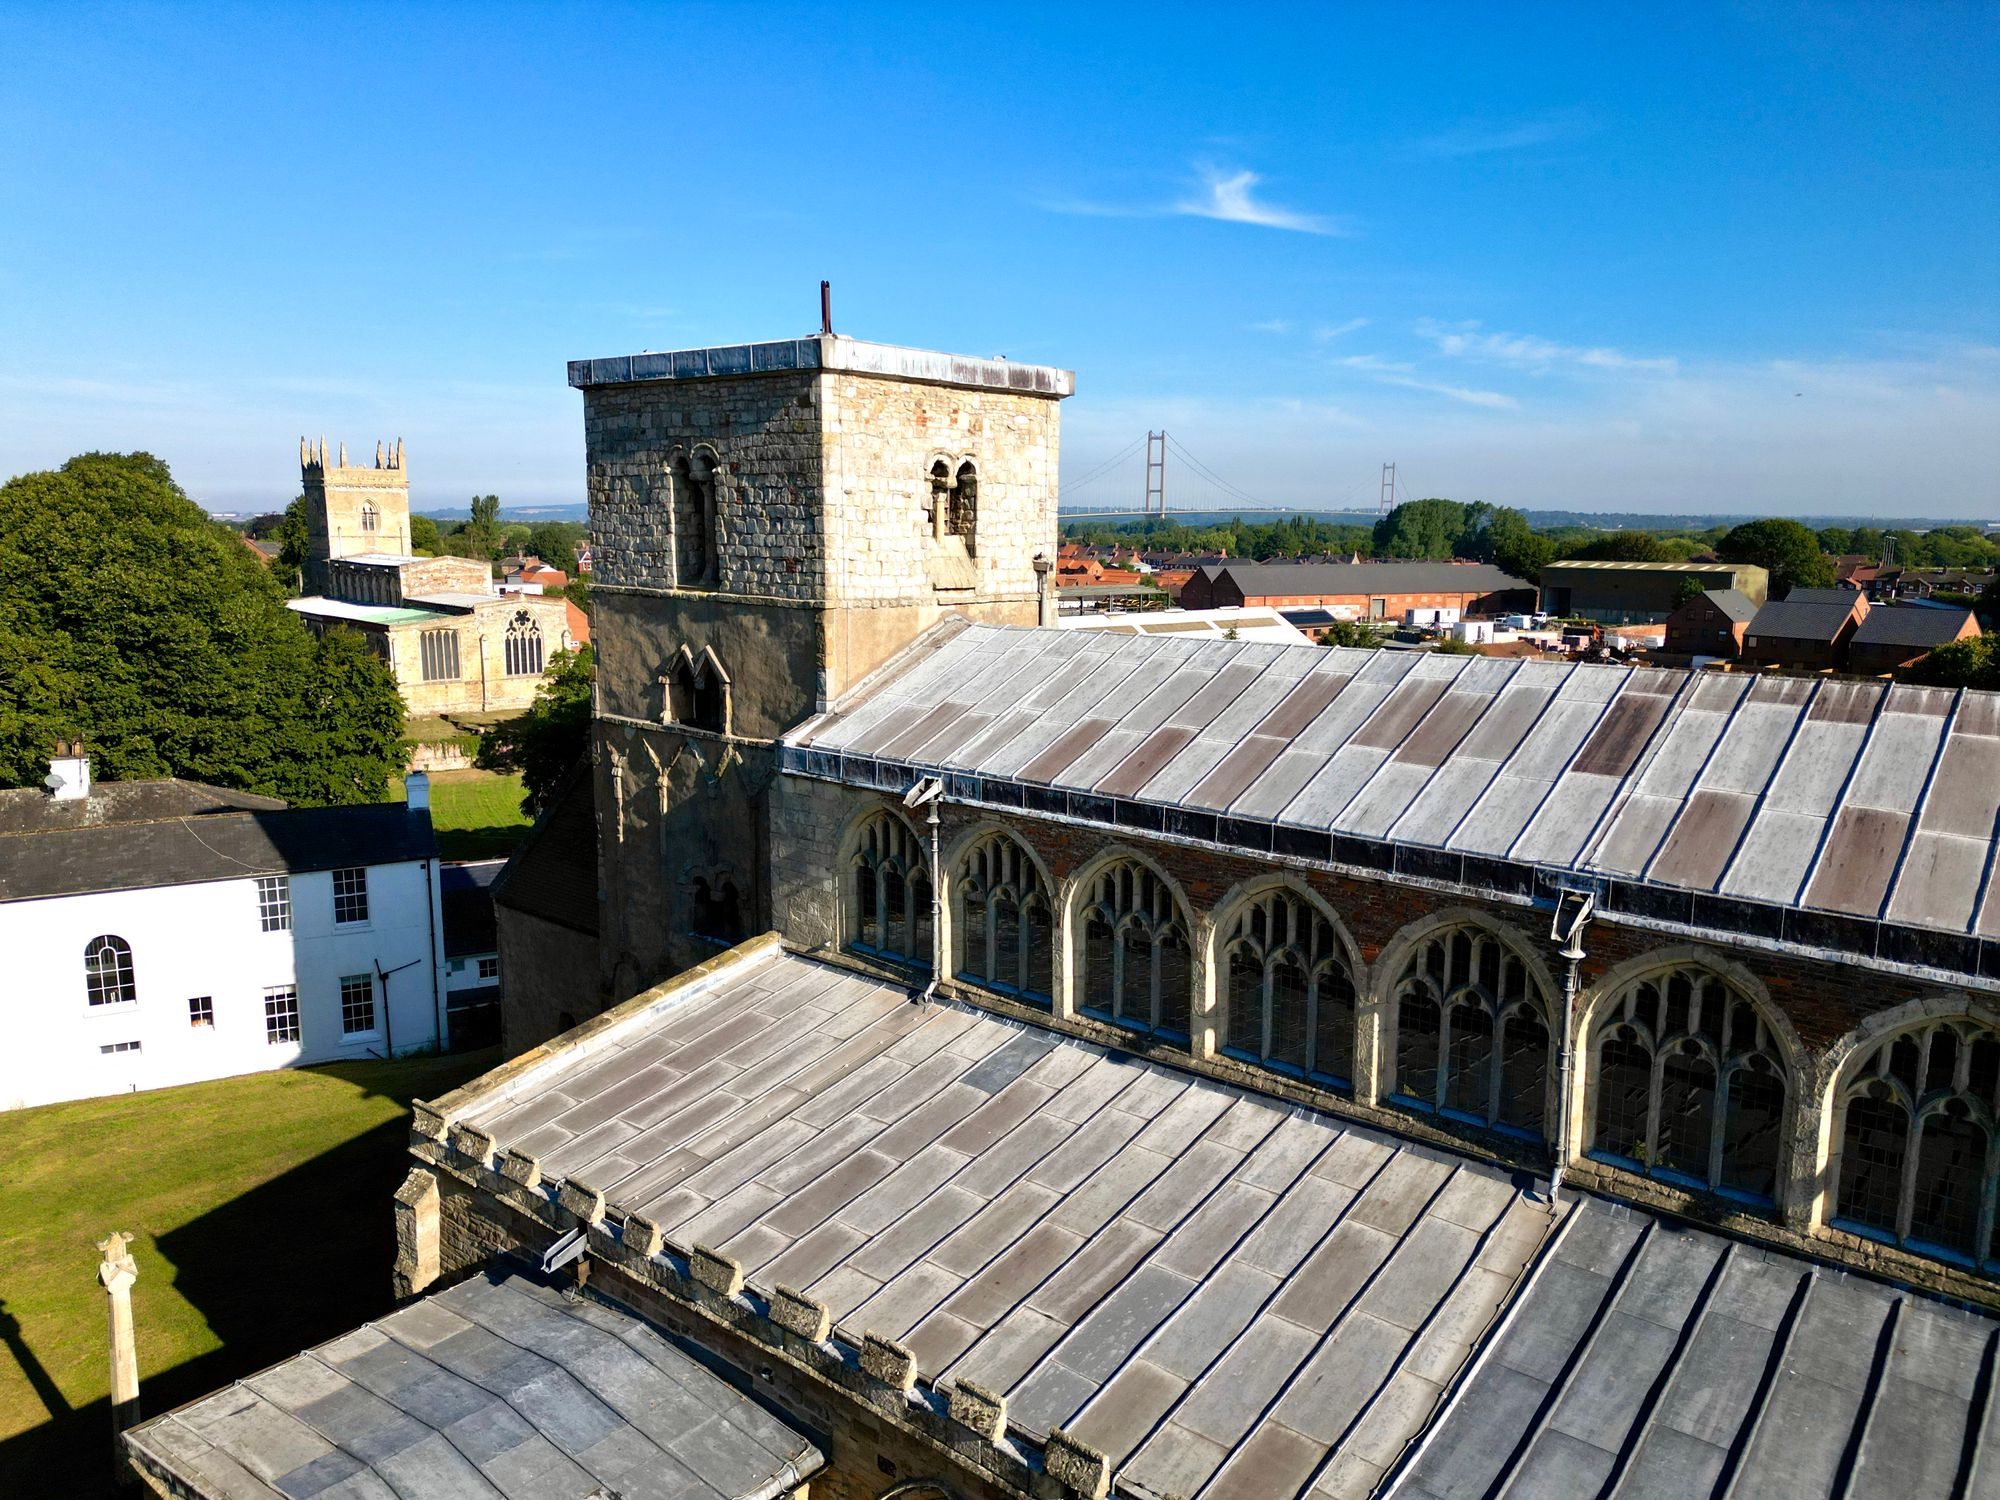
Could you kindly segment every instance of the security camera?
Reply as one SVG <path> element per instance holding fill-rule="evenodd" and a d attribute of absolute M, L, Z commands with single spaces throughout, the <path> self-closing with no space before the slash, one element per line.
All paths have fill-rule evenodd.
<path fill-rule="evenodd" d="M 943 790 L 942 782 L 936 777 L 928 777 L 920 780 L 905 793 L 903 800 L 904 805 L 907 809 L 914 810 L 927 806 L 941 797 Z"/>

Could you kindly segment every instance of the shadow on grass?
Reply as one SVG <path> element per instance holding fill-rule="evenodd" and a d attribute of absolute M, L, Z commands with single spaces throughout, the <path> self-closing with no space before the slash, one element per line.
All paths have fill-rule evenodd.
<path fill-rule="evenodd" d="M 141 1381 L 141 1416 L 155 1417 L 390 1311 L 394 1241 L 392 1197 L 409 1166 L 407 1116 L 384 1122 L 156 1239 L 157 1250 L 174 1267 L 173 1286 L 204 1318 L 222 1347 Z M 0 1311 L 0 1334 L 52 1416 L 43 1425 L 0 1442 L 0 1496 L 62 1495 L 71 1500 L 143 1493 L 114 1486 L 108 1396 L 72 1409 L 22 1341 L 12 1319 Z M 407 1108 L 412 1097 L 435 1095 L 493 1065 L 498 1053 L 488 1051 L 423 1062 L 340 1064 L 326 1068 Z M 143 1365 L 146 1335 L 144 1281 L 134 1290 L 136 1332 Z M 102 1292 L 81 1276 L 76 1295 L 102 1301 Z"/>
<path fill-rule="evenodd" d="M 487 859 L 508 856 L 524 841 L 530 829 L 528 824 L 517 823 L 477 828 L 453 829 L 438 829 L 436 833 L 441 858 L 450 861 Z"/>

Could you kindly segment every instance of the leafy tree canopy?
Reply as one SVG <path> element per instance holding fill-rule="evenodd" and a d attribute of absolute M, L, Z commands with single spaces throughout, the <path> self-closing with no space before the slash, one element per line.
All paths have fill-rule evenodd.
<path fill-rule="evenodd" d="M 580 523 L 560 521 L 537 522 L 528 530 L 524 548 L 526 552 L 567 573 L 574 573 L 576 562 L 575 548 L 588 536 L 588 528 Z"/>
<path fill-rule="evenodd" d="M 1668 562 L 1680 560 L 1670 546 L 1660 538 L 1644 532 L 1618 532 L 1586 543 L 1571 555 L 1579 560 L 1649 562 Z"/>
<path fill-rule="evenodd" d="M 1448 499 L 1430 498 L 1400 504 L 1375 526 L 1372 548 L 1378 557 L 1441 560 L 1463 555 L 1459 549 L 1473 540 L 1473 533 L 1479 529 L 1470 513 L 1471 508 Z M 1481 505 L 1482 520 L 1490 518 L 1490 509 Z"/>
<path fill-rule="evenodd" d="M 1896 674 L 1899 680 L 1937 686 L 2000 689 L 2000 658 L 1996 658 L 1994 647 L 1997 638 L 1992 636 L 1974 636 L 1941 645 Z"/>
<path fill-rule="evenodd" d="M 39 785 L 54 741 L 81 736 L 90 744 L 98 777 L 123 780 L 176 776 L 318 804 L 381 801 L 402 763 L 402 704 L 391 673 L 352 632 L 335 631 L 318 640 L 284 603 L 282 585 L 233 532 L 209 520 L 174 482 L 166 465 L 149 454 L 91 454 L 70 460 L 59 470 L 21 475 L 0 489 L 0 786 Z"/>
<path fill-rule="evenodd" d="M 436 522 L 427 516 L 413 515 L 409 519 L 411 548 L 417 554 L 429 556 L 440 555 L 444 550 L 443 540 Z"/>
<path fill-rule="evenodd" d="M 1796 587 L 1830 587 L 1834 581 L 1832 562 L 1821 552 L 1818 535 L 1797 521 L 1780 518 L 1771 518 L 1738 525 L 1723 537 L 1716 550 L 1721 561 L 1762 566 L 1769 572 L 1772 598 L 1782 598 Z"/>
<path fill-rule="evenodd" d="M 483 734 L 476 763 L 482 768 L 521 772 L 524 788 L 523 811 L 531 816 L 538 814 L 570 770 L 588 751 L 593 654 L 588 645 L 555 654 L 529 712 L 494 726 Z"/>
<path fill-rule="evenodd" d="M 302 494 L 289 504 L 275 533 L 280 543 L 280 552 L 274 569 L 281 585 L 289 592 L 296 593 L 301 588 L 309 546 L 309 531 L 305 513 L 305 498 Z"/>
<path fill-rule="evenodd" d="M 1351 647 L 1365 649 L 1377 649 L 1381 647 L 1380 633 L 1375 629 L 1358 621 L 1337 620 L 1321 633 L 1322 643 L 1329 646 Z"/>
<path fill-rule="evenodd" d="M 468 549 L 464 555 L 482 558 L 490 562 L 499 556 L 504 534 L 498 519 L 499 501 L 497 495 L 474 496 L 470 503 L 470 521 L 457 533 Z"/>

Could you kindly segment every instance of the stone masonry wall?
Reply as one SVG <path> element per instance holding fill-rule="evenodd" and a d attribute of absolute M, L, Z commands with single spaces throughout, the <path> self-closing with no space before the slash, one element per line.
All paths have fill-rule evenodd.
<path fill-rule="evenodd" d="M 677 588 L 669 463 L 674 453 L 710 446 L 721 464 L 716 487 L 717 588 L 720 592 L 797 599 L 824 597 L 825 541 L 821 520 L 821 451 L 817 377 L 811 373 L 787 373 L 735 379 L 593 387 L 583 393 L 593 557 L 592 584 Z"/>

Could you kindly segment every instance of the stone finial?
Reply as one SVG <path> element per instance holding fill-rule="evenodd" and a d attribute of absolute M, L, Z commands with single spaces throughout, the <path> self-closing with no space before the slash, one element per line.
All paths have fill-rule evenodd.
<path fill-rule="evenodd" d="M 571 1178 L 563 1180 L 558 1193 L 558 1204 L 588 1226 L 601 1222 L 605 1213 L 605 1198 L 601 1191 L 577 1179 Z"/>
<path fill-rule="evenodd" d="M 385 460 L 384 445 L 379 439 L 376 446 L 374 467 L 379 470 L 385 467 L 384 458 Z"/>
<path fill-rule="evenodd" d="M 915 1385 L 917 1370 L 914 1354 L 905 1346 L 869 1332 L 865 1335 L 860 1357 L 861 1368 L 867 1374 L 901 1392 L 909 1392 Z"/>
<path fill-rule="evenodd" d="M 690 1256 L 691 1273 L 697 1282 L 722 1296 L 732 1297 L 741 1292 L 744 1280 L 741 1262 L 709 1247 L 696 1244 Z"/>
<path fill-rule="evenodd" d="M 830 1309 L 825 1305 L 788 1286 L 780 1285 L 775 1289 L 770 1306 L 770 1318 L 779 1326 L 813 1343 L 823 1343 L 831 1333 Z"/>
<path fill-rule="evenodd" d="M 1045 1471 L 1069 1490 L 1090 1500 L 1098 1500 L 1107 1494 L 1110 1480 L 1110 1461 L 1105 1454 L 1058 1428 L 1051 1431 L 1044 1450 Z"/>
<path fill-rule="evenodd" d="M 434 1173 L 413 1165 L 395 1195 L 393 1205 L 396 1239 L 396 1255 L 391 1284 L 398 1299 L 418 1295 L 437 1279 L 441 1268 L 441 1196 Z"/>
<path fill-rule="evenodd" d="M 302 435 L 299 442 L 299 456 L 302 469 L 309 467 L 310 458 L 307 439 Z"/>
<path fill-rule="evenodd" d="M 525 1189 L 532 1190 L 537 1188 L 541 1181 L 541 1167 L 537 1157 L 514 1148 L 508 1148 L 499 1154 L 497 1164 L 502 1174 L 510 1181 Z"/>
<path fill-rule="evenodd" d="M 415 1137 L 443 1143 L 448 1135 L 448 1123 L 443 1115 L 424 1101 L 417 1101 L 412 1104 L 412 1132 Z"/>
<path fill-rule="evenodd" d="M 625 1247 L 649 1258 L 659 1253 L 665 1241 L 664 1231 L 658 1223 L 644 1216 L 634 1214 L 626 1216 L 622 1231 L 622 1242 Z"/>
<path fill-rule="evenodd" d="M 345 446 L 344 441 L 340 443 L 338 451 L 338 467 L 345 468 L 348 466 Z"/>
<path fill-rule="evenodd" d="M 403 441 L 400 437 L 395 441 L 394 456 L 394 467 L 399 470 L 404 469 L 404 448 Z"/>
<path fill-rule="evenodd" d="M 989 1441 L 998 1441 L 1005 1429 L 1007 1408 L 1005 1398 L 971 1382 L 961 1380 L 954 1382 L 948 1394 L 948 1410 L 953 1419 Z"/>
<path fill-rule="evenodd" d="M 493 1162 L 495 1143 L 491 1135 L 477 1128 L 461 1122 L 453 1122 L 449 1128 L 448 1144 L 454 1152 L 470 1158 L 480 1167 L 490 1166 Z"/>

